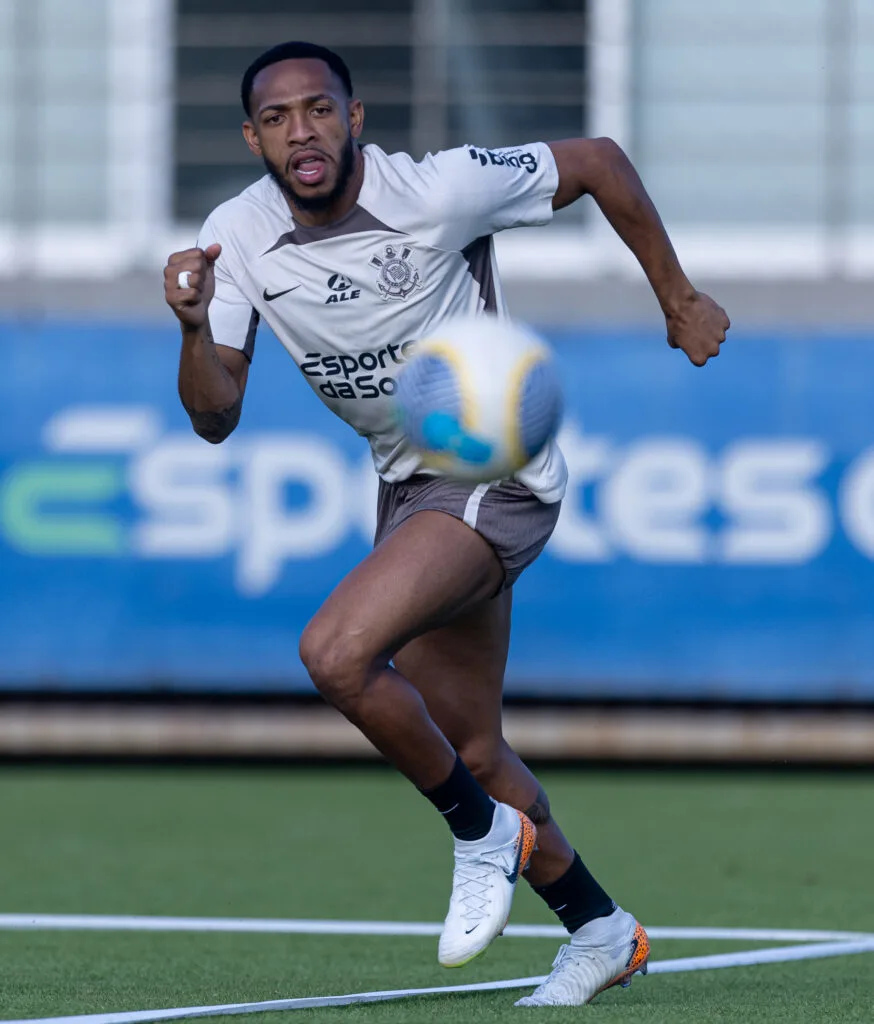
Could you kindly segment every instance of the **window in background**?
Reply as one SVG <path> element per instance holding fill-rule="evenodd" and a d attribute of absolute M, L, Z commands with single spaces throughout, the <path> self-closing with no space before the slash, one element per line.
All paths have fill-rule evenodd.
<path fill-rule="evenodd" d="M 312 3 L 283 0 L 177 0 L 176 60 L 175 191 L 175 216 L 182 221 L 199 221 L 219 203 L 233 196 L 263 173 L 263 165 L 248 152 L 240 130 L 244 115 L 239 98 L 239 85 L 244 69 L 257 55 L 274 44 L 291 39 L 309 40 L 339 51 L 349 65 L 355 87 L 367 105 L 366 138 L 391 151 L 406 148 L 410 142 L 411 106 L 411 0 L 332 0 L 329 10 L 321 14 Z"/>
<path fill-rule="evenodd" d="M 874 190 L 871 186 L 874 175 L 874 4 L 869 0 L 843 0 L 848 6 L 844 31 L 847 41 L 848 58 L 845 64 L 846 79 L 844 86 L 849 102 L 846 106 L 843 143 L 837 138 L 838 160 L 842 157 L 848 162 L 848 180 L 845 195 L 847 221 L 854 226 L 870 228 L 874 221 Z"/>
<path fill-rule="evenodd" d="M 470 142 L 493 147 L 580 134 L 584 131 L 585 63 L 585 0 L 367 0 L 334 0 L 324 15 L 302 0 L 177 0 L 174 195 L 175 217 L 181 221 L 200 221 L 217 204 L 232 196 L 263 173 L 261 164 L 248 153 L 239 131 L 243 116 L 238 97 L 239 80 L 247 64 L 264 49 L 286 39 L 305 39 L 336 49 L 348 62 L 355 87 L 366 108 L 365 140 L 391 151 L 405 150 L 420 158 L 427 151 Z"/>
<path fill-rule="evenodd" d="M 840 228 L 874 218 L 870 174 L 874 161 L 874 76 L 871 71 L 874 52 L 874 16 L 870 0 L 737 0 L 733 4 L 707 5 L 695 0 L 634 0 L 633 151 L 651 191 L 672 225 L 721 224 L 748 230 L 771 224 L 789 229 Z"/>
<path fill-rule="evenodd" d="M 450 146 L 471 142 L 491 147 L 583 135 L 585 128 L 585 33 L 584 4 L 579 0 L 446 0 L 452 18 L 446 38 L 448 73 L 447 135 Z"/>

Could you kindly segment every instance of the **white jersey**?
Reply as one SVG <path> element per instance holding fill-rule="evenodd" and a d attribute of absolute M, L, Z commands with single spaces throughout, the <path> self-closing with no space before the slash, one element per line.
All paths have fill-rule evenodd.
<path fill-rule="evenodd" d="M 223 250 L 216 264 L 216 293 L 208 311 L 214 342 L 252 354 L 258 319 L 264 318 L 324 403 L 369 441 L 378 474 L 391 483 L 423 471 L 419 455 L 408 444 L 396 423 L 392 408 L 396 374 L 416 342 L 447 316 L 487 311 L 507 316 L 497 271 L 492 236 L 502 229 L 548 223 L 559 178 L 553 155 L 545 143 L 494 151 L 468 147 L 439 152 L 418 163 L 405 153 L 388 155 L 373 144 L 363 147 L 364 178 L 357 204 L 343 219 L 323 227 L 296 225 L 281 190 L 268 175 L 213 211 L 202 229 L 197 246 L 220 242 Z M 568 470 L 554 441 L 516 476 L 545 503 L 563 498 Z"/>

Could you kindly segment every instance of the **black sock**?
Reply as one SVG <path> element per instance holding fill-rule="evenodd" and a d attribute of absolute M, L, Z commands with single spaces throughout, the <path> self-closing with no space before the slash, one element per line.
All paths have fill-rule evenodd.
<path fill-rule="evenodd" d="M 581 860 L 579 855 L 576 851 L 574 860 L 564 875 L 552 883 L 542 886 L 533 886 L 534 890 L 557 915 L 568 931 L 572 933 L 584 924 L 599 917 L 607 916 L 615 909 L 616 905 L 594 878 Z"/>
<path fill-rule="evenodd" d="M 445 818 L 454 836 L 459 839 L 469 841 L 482 838 L 490 831 L 496 806 L 471 773 L 458 755 L 452 772 L 446 781 L 437 787 L 422 792 Z"/>

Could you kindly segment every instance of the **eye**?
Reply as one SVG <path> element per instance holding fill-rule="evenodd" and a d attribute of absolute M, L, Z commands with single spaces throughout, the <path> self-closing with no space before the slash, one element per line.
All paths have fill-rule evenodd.
<path fill-rule="evenodd" d="M 318 106 L 313 108 L 313 112 L 321 116 L 330 114 L 332 112 L 332 108 L 329 106 Z"/>
<path fill-rule="evenodd" d="M 281 119 L 281 115 L 277 113 L 277 114 L 272 115 L 266 119 L 265 123 L 271 125 L 276 125 L 280 123 Z"/>

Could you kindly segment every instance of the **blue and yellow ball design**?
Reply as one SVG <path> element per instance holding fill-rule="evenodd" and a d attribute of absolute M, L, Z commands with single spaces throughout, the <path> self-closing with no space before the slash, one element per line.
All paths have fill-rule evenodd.
<path fill-rule="evenodd" d="M 533 332 L 508 320 L 484 315 L 446 320 L 433 335 L 422 340 L 399 377 L 396 398 L 399 421 L 411 445 L 420 452 L 424 467 L 463 479 L 485 481 L 510 477 L 541 451 L 558 430 L 562 409 L 561 390 L 549 348 Z"/>

